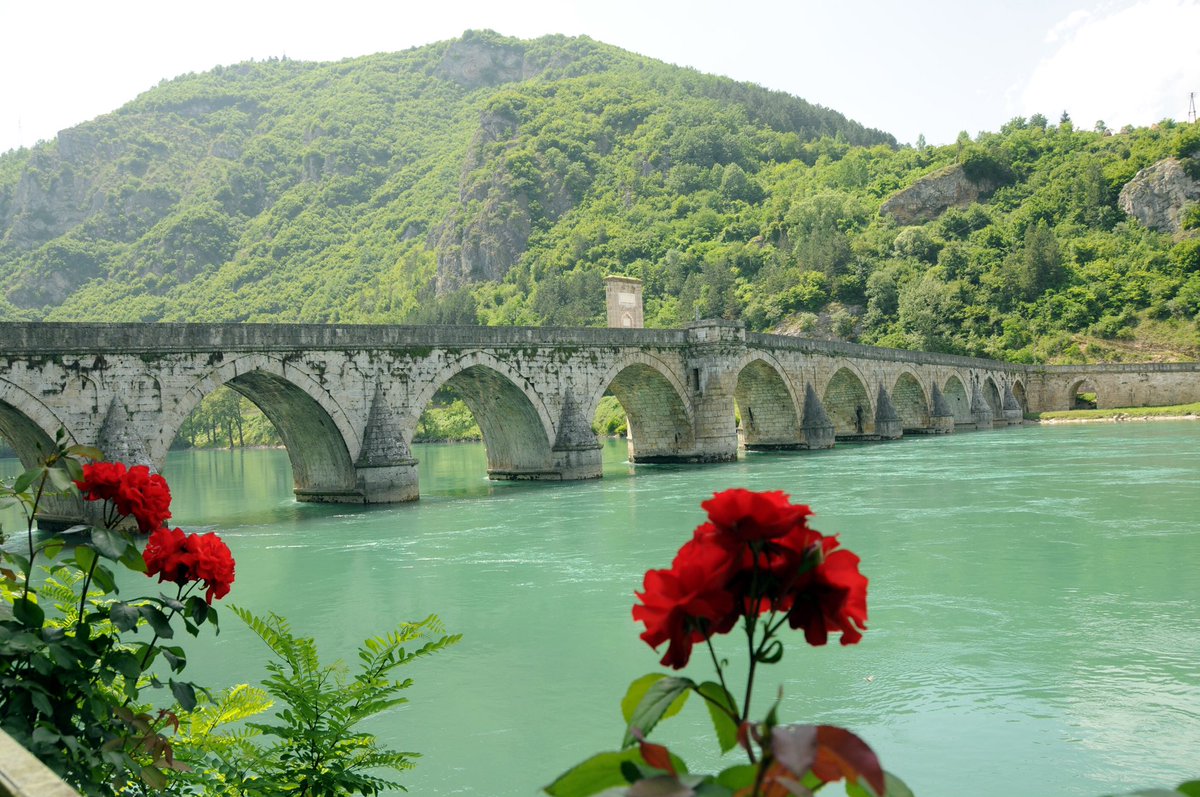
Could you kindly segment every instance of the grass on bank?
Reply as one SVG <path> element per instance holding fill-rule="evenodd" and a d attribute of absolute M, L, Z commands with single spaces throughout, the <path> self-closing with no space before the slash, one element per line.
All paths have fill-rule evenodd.
<path fill-rule="evenodd" d="M 1167 406 L 1073 410 L 1067 411 L 1054 411 L 1038 413 L 1026 413 L 1025 418 L 1032 421 L 1059 420 L 1099 420 L 1137 418 L 1200 416 L 1200 402 L 1187 404 Z"/>

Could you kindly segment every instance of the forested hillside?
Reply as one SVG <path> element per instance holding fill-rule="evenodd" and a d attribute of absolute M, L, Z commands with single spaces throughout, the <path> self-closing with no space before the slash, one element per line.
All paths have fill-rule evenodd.
<path fill-rule="evenodd" d="M 334 63 L 251 62 L 167 81 L 113 113 L 59 134 L 57 140 L 0 156 L 0 319 L 602 325 L 604 274 L 628 274 L 645 280 L 647 325 L 676 327 L 699 315 L 743 318 L 754 329 L 837 336 L 873 344 L 1031 360 L 1195 359 L 1200 351 L 1200 209 L 1200 127 L 1169 123 L 1118 132 L 1036 117 L 944 147 L 898 147 L 890 136 L 788 95 L 667 65 L 583 38 L 508 39 L 489 32 L 469 32 L 459 40 Z M 1169 158 L 1183 183 L 1170 223 L 1136 220 L 1118 206 L 1118 196 L 1136 174 Z"/>

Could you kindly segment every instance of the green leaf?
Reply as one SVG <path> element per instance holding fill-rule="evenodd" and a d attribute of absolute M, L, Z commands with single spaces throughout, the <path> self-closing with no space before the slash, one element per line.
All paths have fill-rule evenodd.
<path fill-rule="evenodd" d="M 1200 797 L 1200 780 L 1193 780 L 1181 784 L 1176 790 L 1188 797 Z"/>
<path fill-rule="evenodd" d="M 627 725 L 630 721 L 635 711 L 645 695 L 653 685 L 664 678 L 669 677 L 664 673 L 649 673 L 633 681 L 628 688 L 626 693 L 621 702 L 622 717 Z"/>
<path fill-rule="evenodd" d="M 628 784 L 621 770 L 622 764 L 628 762 L 642 762 L 638 748 L 631 748 L 618 752 L 608 752 L 595 755 L 563 773 L 543 790 L 552 797 L 588 797 L 609 788 L 623 786 Z"/>
<path fill-rule="evenodd" d="M 642 697 L 628 722 L 628 727 L 622 742 L 622 747 L 627 747 L 635 741 L 632 729 L 636 729 L 647 736 L 660 720 L 678 714 L 696 684 L 689 679 L 676 677 L 664 677 L 654 682 Z"/>
<path fill-rule="evenodd" d="M 95 461 L 102 461 L 104 458 L 103 452 L 98 448 L 91 446 L 76 444 L 67 448 L 65 453 L 73 457 L 85 458 Z"/>
<path fill-rule="evenodd" d="M 148 623 L 156 634 L 160 637 L 166 639 L 172 638 L 173 634 L 173 630 L 166 615 L 155 607 L 147 605 L 143 605 L 137 608 L 142 617 L 146 619 Z"/>
<path fill-rule="evenodd" d="M 193 596 L 188 599 L 186 606 L 186 610 L 192 621 L 198 625 L 203 623 L 207 617 L 211 609 L 207 602 L 201 597 L 197 596 Z"/>
<path fill-rule="evenodd" d="M 122 602 L 118 602 L 112 604 L 109 608 L 109 619 L 118 630 L 123 632 L 135 629 L 140 615 L 138 608 Z"/>
<path fill-rule="evenodd" d="M 16 597 L 13 602 L 13 615 L 16 620 L 29 627 L 39 628 L 44 624 L 45 614 L 41 607 L 31 597 Z"/>
<path fill-rule="evenodd" d="M 176 700 L 184 711 L 192 711 L 196 705 L 196 697 L 195 690 L 192 684 L 187 682 L 182 682 L 171 679 L 169 682 L 170 688 Z M 164 656 L 167 654 L 164 649 Z"/>
<path fill-rule="evenodd" d="M 82 466 L 78 460 L 72 457 L 67 457 L 61 460 L 62 467 L 65 468 L 73 482 L 80 482 L 84 480 Z"/>
<path fill-rule="evenodd" d="M 46 474 L 49 482 L 55 491 L 60 492 L 66 492 L 72 490 L 74 485 L 71 475 L 67 470 L 56 466 L 46 467 Z"/>
<path fill-rule="evenodd" d="M 736 716 L 738 712 L 735 699 L 718 683 L 709 681 L 702 684 L 697 689 L 705 699 L 705 704 L 708 709 L 722 754 L 727 752 L 737 745 L 738 724 L 729 714 Z M 729 713 L 720 709 L 725 708 Z"/>
<path fill-rule="evenodd" d="M 114 577 L 111 571 L 103 565 L 98 565 L 93 572 L 93 582 L 105 594 L 116 592 L 117 588 Z"/>
<path fill-rule="evenodd" d="M 162 646 L 160 649 L 165 660 L 174 672 L 179 672 L 183 670 L 187 661 L 186 654 L 183 648 L 179 646 Z"/>
<path fill-rule="evenodd" d="M 49 698 L 45 693 L 38 691 L 30 691 L 30 698 L 34 706 L 42 716 L 51 717 L 54 713 L 53 706 Z"/>
<path fill-rule="evenodd" d="M 758 770 L 757 765 L 746 764 L 728 768 L 719 773 L 716 779 L 717 783 L 730 789 L 736 790 L 753 786 Z"/>
<path fill-rule="evenodd" d="M 30 560 L 14 552 L 6 552 L 6 556 L 19 567 L 22 573 L 27 574 L 30 572 L 31 566 Z"/>
<path fill-rule="evenodd" d="M 32 741 L 35 745 L 42 746 L 58 746 L 62 737 L 57 733 L 45 727 L 40 726 L 35 728 L 32 734 Z"/>
<path fill-rule="evenodd" d="M 109 661 L 109 666 L 124 677 L 127 682 L 136 682 L 142 671 L 140 658 L 132 652 L 126 651 L 121 651 L 112 657 Z"/>
<path fill-rule="evenodd" d="M 147 569 L 144 558 L 136 545 L 130 545 L 127 546 L 124 552 L 119 558 L 119 562 L 128 569 L 135 572 L 145 573 Z"/>
<path fill-rule="evenodd" d="M 901 780 L 896 776 L 885 770 L 884 774 L 886 787 L 884 797 L 915 797 L 910 788 Z"/>
<path fill-rule="evenodd" d="M 74 558 L 76 564 L 80 570 L 86 573 L 96 561 L 97 557 L 95 550 L 90 547 L 83 545 L 75 547 Z"/>
<path fill-rule="evenodd" d="M 34 468 L 25 471 L 18 476 L 14 482 L 12 489 L 14 493 L 21 493 L 26 491 L 34 481 L 40 477 L 41 473 L 41 468 Z"/>
<path fill-rule="evenodd" d="M 55 538 L 42 543 L 41 552 L 49 559 L 55 559 L 63 549 L 64 545 L 64 541 L 59 538 Z"/>
<path fill-rule="evenodd" d="M 102 556 L 114 561 L 120 561 L 131 544 L 127 538 L 120 532 L 102 527 L 97 527 L 92 530 L 91 543 Z"/>

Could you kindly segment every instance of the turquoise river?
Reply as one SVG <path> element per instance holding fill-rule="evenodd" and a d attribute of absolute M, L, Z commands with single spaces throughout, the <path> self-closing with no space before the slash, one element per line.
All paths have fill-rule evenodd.
<path fill-rule="evenodd" d="M 861 556 L 869 584 L 870 627 L 859 646 L 808 648 L 798 634 L 780 664 L 765 668 L 755 703 L 762 711 L 780 687 L 784 720 L 839 724 L 859 732 L 920 797 L 1100 796 L 1200 777 L 1200 422 L 1026 427 L 878 444 L 840 445 L 834 451 L 757 454 L 720 466 L 629 466 L 621 441 L 606 444 L 604 479 L 582 483 L 495 483 L 487 482 L 481 445 L 416 446 L 423 498 L 415 504 L 375 508 L 297 504 L 285 451 L 174 452 L 164 472 L 173 488 L 176 524 L 220 531 L 237 557 L 237 580 L 228 602 L 287 616 L 297 632 L 317 637 L 324 656 L 354 661 L 357 643 L 401 621 L 437 613 L 462 643 L 408 668 L 410 702 L 370 726 L 392 747 L 424 753 L 403 781 L 413 795 L 528 796 L 589 754 L 618 747 L 623 729 L 618 704 L 630 679 L 660 669 L 629 613 L 645 569 L 665 566 L 703 517 L 698 502 L 727 486 L 784 490 L 817 511 L 815 526 Z M 228 611 L 219 637 L 189 638 L 192 679 L 215 687 L 262 678 L 266 648 Z M 700 703 L 658 727 L 652 737 L 685 756 L 695 772 L 740 762 L 719 757 Z M 707 680 L 711 667 L 699 656 L 684 673 Z M 737 662 L 744 654 L 731 635 L 720 651 Z"/>

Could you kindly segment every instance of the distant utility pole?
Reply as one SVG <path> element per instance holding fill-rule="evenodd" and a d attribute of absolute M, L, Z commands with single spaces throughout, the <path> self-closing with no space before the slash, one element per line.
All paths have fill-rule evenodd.
<path fill-rule="evenodd" d="M 1189 94 L 1189 104 L 1188 121 L 1194 124 L 1197 120 L 1197 114 L 1195 98 L 1195 93 L 1194 91 Z"/>

